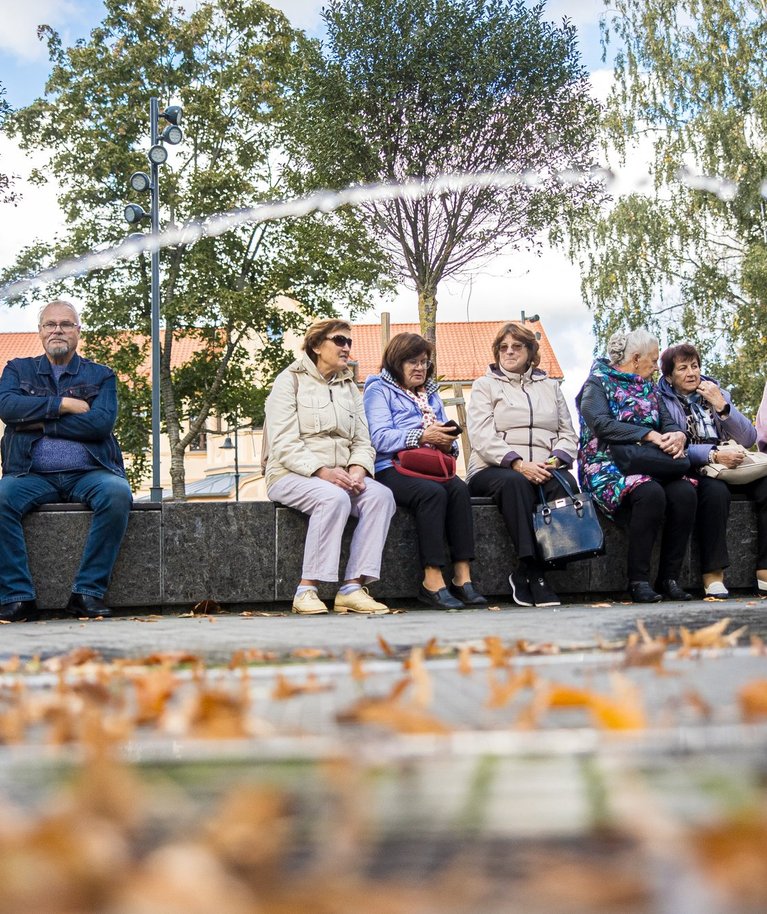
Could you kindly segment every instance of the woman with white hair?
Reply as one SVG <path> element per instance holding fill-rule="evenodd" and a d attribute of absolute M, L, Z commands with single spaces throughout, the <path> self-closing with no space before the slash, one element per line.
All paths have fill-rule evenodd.
<path fill-rule="evenodd" d="M 686 440 L 685 432 L 671 417 L 653 380 L 658 368 L 659 346 L 657 340 L 643 327 L 626 333 L 615 333 L 608 342 L 607 358 L 597 359 L 576 400 L 581 420 L 579 467 L 583 487 L 607 516 L 629 527 L 628 580 L 632 601 L 643 603 L 658 602 L 665 597 L 678 601 L 691 599 L 677 581 L 695 519 L 696 495 L 693 483 L 683 475 L 689 461 L 680 459 L 678 475 L 670 458 L 683 459 Z M 669 457 L 656 460 L 669 465 L 655 475 L 626 465 L 626 446 L 641 444 L 653 446 L 645 449 L 650 460 L 661 452 Z M 657 581 L 654 588 L 650 582 L 650 563 L 653 544 L 663 530 Z"/>

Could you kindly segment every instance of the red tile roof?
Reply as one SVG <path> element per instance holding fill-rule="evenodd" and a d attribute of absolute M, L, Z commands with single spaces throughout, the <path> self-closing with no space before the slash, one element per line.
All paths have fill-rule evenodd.
<path fill-rule="evenodd" d="M 469 382 L 484 374 L 492 359 L 492 342 L 503 322 L 493 321 L 477 321 L 473 322 L 437 322 L 436 332 L 438 360 L 437 370 L 439 375 L 449 381 Z M 363 382 L 370 374 L 378 373 L 382 353 L 380 324 L 355 324 L 351 326 L 354 343 L 351 357 L 358 362 L 358 379 Z M 562 379 L 563 373 L 540 321 L 527 321 L 526 326 L 535 333 L 540 333 L 541 368 L 553 378 Z M 391 337 L 400 332 L 420 333 L 419 325 L 414 323 L 391 324 Z"/>
<path fill-rule="evenodd" d="M 43 349 L 37 332 L 17 332 L 15 333 L 0 333 L 0 372 L 10 359 L 21 357 L 30 357 L 42 354 Z M 177 336 L 174 341 L 172 362 L 174 367 L 181 365 L 190 359 L 193 354 L 203 348 L 204 344 L 199 338 L 190 336 Z M 150 367 L 150 354 L 147 348 L 147 357 L 143 365 L 144 372 L 149 375 Z M 141 335 L 133 335 L 136 344 L 143 345 L 147 338 Z M 87 355 L 87 344 L 84 340 L 80 347 L 83 354 Z"/>
<path fill-rule="evenodd" d="M 484 374 L 492 358 L 491 349 L 492 341 L 502 323 L 493 321 L 475 322 L 437 322 L 438 374 L 449 381 L 470 382 Z M 362 381 L 379 370 L 382 350 L 380 324 L 353 324 L 354 347 L 351 355 L 358 363 L 358 378 Z M 0 372 L 10 358 L 40 355 L 42 348 L 37 332 L 0 333 Z M 540 333 L 541 361 L 540 366 L 553 378 L 562 379 L 563 373 L 540 321 L 526 323 L 533 332 Z M 173 357 L 174 367 L 184 364 L 193 354 L 203 348 L 204 342 L 193 336 L 179 336 L 174 340 Z M 403 332 L 419 333 L 419 325 L 399 323 L 391 325 L 391 336 Z M 145 337 L 138 335 L 133 337 L 139 345 L 145 341 Z M 143 367 L 149 373 L 149 352 Z M 87 345 L 83 344 L 83 351 L 87 356 Z"/>
<path fill-rule="evenodd" d="M 35 356 L 43 352 L 38 332 L 12 332 L 10 333 L 0 333 L 0 370 L 5 367 L 6 362 L 14 358 Z"/>

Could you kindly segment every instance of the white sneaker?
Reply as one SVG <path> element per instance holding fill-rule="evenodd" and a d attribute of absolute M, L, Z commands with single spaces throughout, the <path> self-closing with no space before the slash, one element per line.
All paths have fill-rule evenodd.
<path fill-rule="evenodd" d="M 358 589 L 346 594 L 337 593 L 335 599 L 333 608 L 335 613 L 343 613 L 350 612 L 368 614 L 385 614 L 390 612 L 386 605 L 375 600 L 368 592 L 366 588 L 362 587 Z"/>
<path fill-rule="evenodd" d="M 320 599 L 316 590 L 310 589 L 297 596 L 294 596 L 292 604 L 292 612 L 298 614 L 317 614 L 328 613 L 328 608 L 324 602 Z"/>
<path fill-rule="evenodd" d="M 714 581 L 704 588 L 704 595 L 712 597 L 723 598 L 729 597 L 729 592 L 722 581 Z"/>

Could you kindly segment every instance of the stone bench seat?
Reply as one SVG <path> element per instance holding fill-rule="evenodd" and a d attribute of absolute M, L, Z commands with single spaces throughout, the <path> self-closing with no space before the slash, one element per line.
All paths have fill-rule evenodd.
<path fill-rule="evenodd" d="M 107 600 L 112 607 L 140 611 L 177 610 L 210 598 L 225 607 L 240 608 L 290 601 L 300 574 L 307 518 L 296 510 L 266 502 L 199 502 L 158 504 L 143 502 L 133 504 L 124 545 L 118 558 Z M 80 504 L 52 504 L 31 512 L 24 520 L 32 573 L 36 583 L 40 607 L 55 610 L 66 604 L 90 523 L 90 512 Z M 594 560 L 573 563 L 564 571 L 551 572 L 551 585 L 566 599 L 588 599 L 626 593 L 626 532 L 604 518 L 607 554 Z M 508 598 L 510 591 L 507 577 L 514 563 L 514 554 L 500 514 L 489 498 L 472 499 L 477 550 L 472 574 L 480 590 L 489 596 Z M 383 599 L 415 599 L 421 579 L 414 522 L 409 512 L 399 509 L 394 517 L 384 553 L 381 580 L 370 589 Z M 737 495 L 732 502 L 729 531 L 731 565 L 725 578 L 735 590 L 753 587 L 756 556 L 756 519 L 752 503 Z M 693 544 L 680 577 L 682 585 L 698 588 L 700 577 L 697 550 Z M 350 520 L 344 542 L 341 571 L 346 557 L 354 520 Z M 322 585 L 320 593 L 329 598 L 335 592 L 334 585 Z"/>

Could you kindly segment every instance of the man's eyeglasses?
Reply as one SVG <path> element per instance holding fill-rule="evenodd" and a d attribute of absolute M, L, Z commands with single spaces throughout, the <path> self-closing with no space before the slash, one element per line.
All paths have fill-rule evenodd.
<path fill-rule="evenodd" d="M 430 360 L 420 360 L 410 359 L 405 361 L 405 364 L 409 367 L 415 369 L 422 369 L 427 370 L 431 368 L 434 363 Z"/>
<path fill-rule="evenodd" d="M 343 335 L 333 335 L 335 336 L 327 337 L 327 339 L 336 345 L 342 348 L 345 346 L 351 349 L 353 342 L 351 338 Z"/>
<path fill-rule="evenodd" d="M 41 328 L 48 333 L 52 333 L 58 328 L 65 332 L 70 332 L 79 327 L 79 325 L 71 321 L 66 320 L 61 322 L 47 321 L 41 324 Z"/>

